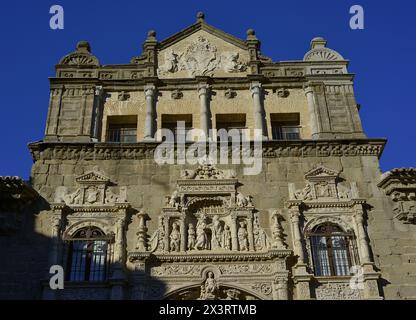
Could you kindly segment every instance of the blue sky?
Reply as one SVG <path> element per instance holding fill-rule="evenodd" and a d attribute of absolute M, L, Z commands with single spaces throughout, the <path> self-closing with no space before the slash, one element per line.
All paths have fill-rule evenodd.
<path fill-rule="evenodd" d="M 81 0 L 25 1 L 0 1 L 1 69 L 0 83 L 1 97 L 1 115 L 0 130 L 1 138 L 0 175 L 18 175 L 28 179 L 32 162 L 26 143 L 39 140 L 43 137 L 49 97 L 48 78 L 54 75 L 54 66 L 62 56 L 74 50 L 77 40 L 89 40 L 93 52 L 103 64 L 128 63 L 133 56 L 139 55 L 148 30 L 153 29 L 157 31 L 157 38 L 161 40 L 195 22 L 196 11 L 205 12 L 207 22 L 227 32 L 244 39 L 247 28 L 254 28 L 258 37 L 262 42 L 262 53 L 276 61 L 302 59 L 313 36 L 324 36 L 328 41 L 328 46 L 338 51 L 350 61 L 349 71 L 356 74 L 355 87 L 357 101 L 362 107 L 360 113 L 366 134 L 372 138 L 388 138 L 388 143 L 381 160 L 381 170 L 415 165 L 416 128 L 416 85 L 412 79 L 416 72 L 415 52 L 416 48 L 416 5 L 414 1 L 397 0 L 393 2 L 328 0 L 256 1 L 179 0 L 173 1 L 106 1 Z M 63 6 L 65 14 L 65 30 L 50 30 L 49 25 L 49 8 L 56 3 Z M 356 3 L 364 7 L 365 13 L 365 30 L 351 30 L 349 26 L 349 8 Z"/>

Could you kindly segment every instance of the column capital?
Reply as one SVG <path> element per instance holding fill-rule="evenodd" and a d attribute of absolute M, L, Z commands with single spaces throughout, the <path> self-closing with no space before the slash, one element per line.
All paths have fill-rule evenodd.
<path fill-rule="evenodd" d="M 198 84 L 198 93 L 199 97 L 202 95 L 207 95 L 209 94 L 211 89 L 211 85 L 210 85 L 206 83 L 200 83 L 202 84 Z"/>
<path fill-rule="evenodd" d="M 303 86 L 303 91 L 304 89 L 305 94 L 312 93 L 313 93 L 313 88 L 311 84 L 308 83 Z"/>
<path fill-rule="evenodd" d="M 262 85 L 261 83 L 256 81 L 257 82 L 252 82 L 250 85 L 250 89 L 252 96 L 255 94 L 260 94 L 262 90 Z"/>
<path fill-rule="evenodd" d="M 153 96 L 156 89 L 155 85 L 151 84 L 148 84 L 144 86 L 144 90 L 146 97 L 151 96 Z"/>

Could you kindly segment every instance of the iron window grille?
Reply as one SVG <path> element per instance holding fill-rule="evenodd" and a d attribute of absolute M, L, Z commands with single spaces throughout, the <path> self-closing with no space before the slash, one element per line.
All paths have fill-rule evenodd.
<path fill-rule="evenodd" d="M 357 257 L 353 233 L 344 232 L 341 228 L 333 224 L 328 224 L 318 226 L 308 235 L 311 247 L 311 250 L 313 266 L 315 276 L 349 276 L 352 265 L 355 264 L 355 257 Z"/>
<path fill-rule="evenodd" d="M 67 270 L 66 279 L 67 281 L 78 282 L 86 281 L 91 282 L 102 282 L 107 280 L 107 276 L 109 263 L 109 258 L 111 251 L 112 236 L 106 236 L 100 229 L 93 227 L 89 227 L 78 230 L 73 237 L 66 239 L 68 246 Z"/>

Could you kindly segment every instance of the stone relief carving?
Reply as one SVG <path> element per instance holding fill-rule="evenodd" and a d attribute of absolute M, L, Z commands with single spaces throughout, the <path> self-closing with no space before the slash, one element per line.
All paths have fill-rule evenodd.
<path fill-rule="evenodd" d="M 393 192 L 391 196 L 394 203 L 393 210 L 395 214 L 395 218 L 396 218 L 402 221 L 406 224 L 412 224 L 416 223 L 416 192 L 401 192 L 395 191 L 397 192 Z"/>
<path fill-rule="evenodd" d="M 155 252 L 190 252 L 195 253 L 199 251 L 213 252 L 266 251 L 271 248 L 271 242 L 267 234 L 261 226 L 258 213 L 254 211 L 253 200 L 251 196 L 245 196 L 237 190 L 238 181 L 233 170 L 220 170 L 210 164 L 200 164 L 195 170 L 183 170 L 176 189 L 166 199 L 165 206 L 159 219 L 159 226 L 150 239 L 150 251 Z"/>
<path fill-rule="evenodd" d="M 69 194 L 66 187 L 58 187 L 55 194 L 55 203 L 64 203 L 69 206 L 88 206 L 111 205 L 118 203 L 127 203 L 126 196 L 127 191 L 125 187 L 120 187 L 120 194 L 116 195 L 109 188 L 109 178 L 102 174 L 96 166 L 94 169 L 76 178 L 76 182 L 81 186 L 77 190 Z"/>
<path fill-rule="evenodd" d="M 351 189 L 345 186 L 340 183 L 339 173 L 331 169 L 326 168 L 322 166 L 318 166 L 317 168 L 311 170 L 305 174 L 306 185 L 303 189 L 295 190 L 293 183 L 289 184 L 290 197 L 294 200 L 311 201 L 319 201 L 348 200 L 354 198 L 352 197 L 358 198 L 355 182 L 351 184 Z"/>
<path fill-rule="evenodd" d="M 383 174 L 381 177 L 381 181 L 378 183 L 378 187 L 382 188 L 391 199 L 393 203 L 393 211 L 395 214 L 395 218 L 406 224 L 416 224 L 416 168 L 396 168 Z"/>
<path fill-rule="evenodd" d="M 319 285 L 315 290 L 317 300 L 361 300 L 361 295 L 360 290 L 355 290 L 351 289 L 349 283 L 327 283 Z"/>
<path fill-rule="evenodd" d="M 181 237 L 179 229 L 179 224 L 176 222 L 174 222 L 172 226 L 172 230 L 169 237 L 170 239 L 170 247 L 171 251 L 174 251 L 179 252 L 180 250 L 180 245 Z"/>
<path fill-rule="evenodd" d="M 271 284 L 267 283 L 258 282 L 254 284 L 251 287 L 253 290 L 263 295 L 268 296 L 272 293 L 272 288 Z"/>
<path fill-rule="evenodd" d="M 62 58 L 59 64 L 62 65 L 81 66 L 79 65 L 86 66 L 99 66 L 99 62 L 97 58 L 91 54 L 91 49 L 89 43 L 84 41 L 80 41 L 77 45 L 76 47 L 76 51 L 69 54 Z"/>
<path fill-rule="evenodd" d="M 158 72 L 159 76 L 175 73 L 182 70 L 186 70 L 190 76 L 205 75 L 212 75 L 212 72 L 216 70 L 223 70 L 224 72 L 231 73 L 242 72 L 247 69 L 247 62 L 240 61 L 239 52 L 226 52 L 218 53 L 216 46 L 212 44 L 204 36 L 199 36 L 196 40 L 192 42 L 184 52 L 176 52 L 171 49 L 164 53 L 164 63 L 158 67 Z"/>
<path fill-rule="evenodd" d="M 200 296 L 199 300 L 212 300 L 217 299 L 219 290 L 219 286 L 216 280 L 213 272 L 207 272 L 207 277 L 205 281 L 201 286 Z"/>
<path fill-rule="evenodd" d="M 247 251 L 249 250 L 248 245 L 248 232 L 246 228 L 246 224 L 244 221 L 240 221 L 239 224 L 238 234 L 237 232 L 239 247 L 240 251 Z"/>
<path fill-rule="evenodd" d="M 286 249 L 287 245 L 284 241 L 283 228 L 281 224 L 283 217 L 279 211 L 275 209 L 271 209 L 270 211 L 271 221 L 272 241 L 271 248 L 276 249 Z"/>

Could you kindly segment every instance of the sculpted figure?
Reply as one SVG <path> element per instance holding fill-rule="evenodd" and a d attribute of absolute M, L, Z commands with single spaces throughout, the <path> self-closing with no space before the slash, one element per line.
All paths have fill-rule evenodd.
<path fill-rule="evenodd" d="M 180 204 L 180 197 L 176 189 L 172 194 L 169 200 L 169 206 L 178 209 Z"/>
<path fill-rule="evenodd" d="M 212 231 L 211 248 L 213 249 L 217 249 L 222 247 L 223 246 L 222 241 L 223 228 L 218 216 L 216 214 L 213 218 L 212 223 Z"/>
<path fill-rule="evenodd" d="M 241 251 L 248 251 L 248 233 L 246 229 L 246 225 L 245 222 L 241 221 L 239 224 L 240 226 L 238 232 L 238 239 L 240 250 Z"/>
<path fill-rule="evenodd" d="M 201 295 L 200 299 L 208 300 L 212 300 L 216 298 L 219 287 L 216 280 L 215 280 L 213 272 L 208 272 L 207 278 L 205 282 L 201 287 Z"/>
<path fill-rule="evenodd" d="M 243 196 L 243 194 L 239 192 L 237 192 L 236 199 L 236 205 L 239 207 L 246 207 L 248 204 L 247 198 Z"/>
<path fill-rule="evenodd" d="M 207 236 L 205 228 L 206 230 L 207 225 L 205 221 L 205 215 L 202 214 L 198 221 L 196 229 L 196 234 L 197 236 L 195 245 L 195 249 L 199 250 L 203 250 L 207 249 Z"/>
<path fill-rule="evenodd" d="M 172 226 L 172 231 L 170 235 L 170 247 L 171 251 L 174 251 L 179 252 L 180 250 L 180 235 L 179 226 L 175 221 Z"/>
<path fill-rule="evenodd" d="M 172 50 L 168 50 L 165 54 L 164 58 L 165 58 L 164 64 L 159 67 L 159 74 L 173 73 L 178 71 L 178 65 L 180 57 L 178 54 L 177 54 Z"/>
<path fill-rule="evenodd" d="M 231 232 L 229 226 L 226 225 L 223 234 L 223 248 L 227 250 L 231 250 L 231 246 L 232 238 Z"/>
<path fill-rule="evenodd" d="M 196 242 L 196 234 L 195 229 L 193 225 L 194 224 L 189 224 L 188 229 L 188 243 L 187 241 L 188 250 L 193 250 Z"/>

